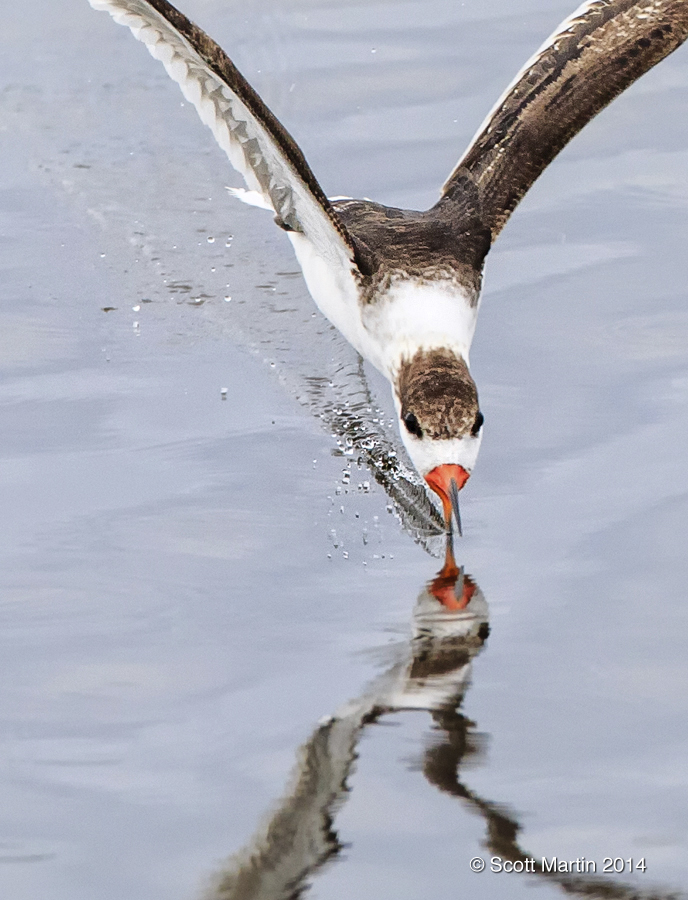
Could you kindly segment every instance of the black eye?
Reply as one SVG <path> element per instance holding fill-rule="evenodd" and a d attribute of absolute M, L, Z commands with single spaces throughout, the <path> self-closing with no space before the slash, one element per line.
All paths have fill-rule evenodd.
<path fill-rule="evenodd" d="M 484 416 L 479 410 L 478 412 L 471 430 L 471 434 L 474 436 L 477 436 L 484 422 Z"/>
<path fill-rule="evenodd" d="M 414 413 L 407 413 L 403 418 L 405 426 L 409 433 L 421 439 L 423 433 L 420 425 Z"/>

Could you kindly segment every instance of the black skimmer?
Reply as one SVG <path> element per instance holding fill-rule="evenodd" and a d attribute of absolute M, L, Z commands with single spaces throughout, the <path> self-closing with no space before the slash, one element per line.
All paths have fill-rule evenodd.
<path fill-rule="evenodd" d="M 296 142 L 234 66 L 221 47 L 166 0 L 88 0 L 95 9 L 106 11 L 133 33 L 166 68 L 247 183 L 248 190 L 234 192 L 247 202 L 270 210 L 291 241 L 310 292 L 319 308 L 361 354 L 386 376 L 392 386 L 401 437 L 415 468 L 440 498 L 448 531 L 454 517 L 460 533 L 459 494 L 474 468 L 482 437 L 483 417 L 469 366 L 469 354 L 478 312 L 485 256 L 518 203 L 559 151 L 596 114 L 639 77 L 684 42 L 688 34 L 688 0 L 588 0 L 566 19 L 525 65 L 494 106 L 443 187 L 438 202 L 426 212 L 392 208 L 366 200 L 326 197 Z"/>

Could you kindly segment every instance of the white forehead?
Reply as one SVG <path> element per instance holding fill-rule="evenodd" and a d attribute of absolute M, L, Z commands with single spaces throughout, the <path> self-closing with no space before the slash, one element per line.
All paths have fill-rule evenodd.
<path fill-rule="evenodd" d="M 475 466 L 482 438 L 482 429 L 477 436 L 468 435 L 460 438 L 445 439 L 417 438 L 407 432 L 404 423 L 400 421 L 400 433 L 404 444 L 417 471 L 424 477 L 437 466 L 444 464 L 451 464 L 460 465 L 470 474 Z"/>

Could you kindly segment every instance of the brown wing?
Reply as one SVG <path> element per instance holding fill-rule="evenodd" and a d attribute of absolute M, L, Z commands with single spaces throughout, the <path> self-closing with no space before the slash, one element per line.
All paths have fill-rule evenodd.
<path fill-rule="evenodd" d="M 312 244 L 318 255 L 347 276 L 355 267 L 355 245 L 321 188 L 297 144 L 217 44 L 166 0 L 88 0 L 95 9 L 107 11 L 120 24 L 128 26 L 136 38 L 145 44 L 152 55 L 163 63 L 168 73 L 180 86 L 185 96 L 196 108 L 204 123 L 208 125 L 232 164 L 243 176 L 253 196 L 252 201 L 274 211 L 278 222 L 283 228 L 303 234 Z"/>
<path fill-rule="evenodd" d="M 538 177 L 559 152 L 596 114 L 649 69 L 678 47 L 688 36 L 688 0 L 589 0 L 560 25 L 556 32 L 528 62 L 497 103 L 444 186 L 440 205 L 459 197 L 468 181 L 477 186 L 482 208 L 482 218 L 494 241 L 518 203 Z"/>

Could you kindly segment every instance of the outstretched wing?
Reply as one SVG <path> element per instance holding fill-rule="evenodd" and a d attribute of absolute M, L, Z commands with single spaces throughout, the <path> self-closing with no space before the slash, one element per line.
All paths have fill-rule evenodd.
<path fill-rule="evenodd" d="M 234 167 L 244 178 L 250 191 L 257 193 L 259 204 L 273 210 L 278 224 L 287 230 L 303 234 L 313 246 L 318 256 L 335 269 L 351 271 L 355 265 L 355 245 L 324 194 L 299 147 L 218 45 L 166 0 L 88 0 L 93 8 L 109 12 L 117 23 L 128 26 L 136 38 L 144 43 L 152 55 L 163 63 L 169 75 L 179 84 L 186 99 L 195 106 L 203 122 L 210 127 L 217 141 Z"/>
<path fill-rule="evenodd" d="M 440 203 L 451 201 L 454 190 L 458 199 L 468 180 L 477 186 L 482 208 L 482 219 L 491 232 L 493 242 L 519 202 L 537 178 L 565 145 L 602 109 L 644 73 L 679 46 L 688 37 L 688 0 L 588 0 L 564 22 L 527 63 L 495 105 L 444 186 Z"/>

